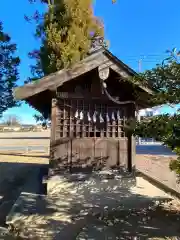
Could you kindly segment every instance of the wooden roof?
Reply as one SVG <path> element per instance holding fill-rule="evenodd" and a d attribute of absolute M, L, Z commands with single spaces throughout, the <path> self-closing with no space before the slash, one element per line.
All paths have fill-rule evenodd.
<path fill-rule="evenodd" d="M 108 67 L 114 71 L 117 72 L 120 77 L 126 79 L 133 76 L 137 75 L 137 73 L 121 61 L 116 57 L 109 51 L 107 49 L 101 48 L 101 49 L 87 57 L 78 63 L 74 64 L 71 68 L 61 70 L 34 82 L 23 85 L 25 86 L 18 87 L 14 89 L 14 95 L 15 99 L 20 100 L 24 100 L 30 102 L 33 96 L 42 95 L 43 92 L 51 91 L 55 91 L 57 87 L 59 87 L 66 82 L 76 78 L 83 74 L 88 72 L 99 67 Z M 151 94 L 154 92 L 150 88 L 146 88 L 143 86 L 138 85 L 140 88 L 149 94 Z M 34 103 L 30 103 L 33 107 Z M 37 106 L 34 107 L 39 110 Z"/>

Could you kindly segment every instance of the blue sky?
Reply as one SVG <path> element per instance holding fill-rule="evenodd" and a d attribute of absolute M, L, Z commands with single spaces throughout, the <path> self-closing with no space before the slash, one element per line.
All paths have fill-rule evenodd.
<path fill-rule="evenodd" d="M 95 0 L 95 15 L 96 15 L 102 18 L 105 26 L 105 36 L 110 42 L 110 49 L 114 54 L 131 67 L 137 71 L 138 71 L 138 60 L 142 59 L 142 63 L 139 65 L 141 71 L 153 67 L 156 63 L 161 61 L 165 56 L 165 51 L 174 47 L 179 48 L 180 38 L 180 32 L 179 28 L 180 24 L 180 13 L 179 15 L 180 4 L 180 0 L 154 0 L 148 1 L 140 0 L 136 1 L 128 0 L 117 0 L 117 4 L 112 4 L 111 0 Z M 24 80 L 30 75 L 30 69 L 29 67 L 32 62 L 27 56 L 28 52 L 38 47 L 39 43 L 34 39 L 33 35 L 36 25 L 27 23 L 24 19 L 24 14 L 31 15 L 37 7 L 41 10 L 43 9 L 41 4 L 32 5 L 26 0 L 11 1 L 11 5 L 8 0 L 1 0 L 0 15 L 0 20 L 3 21 L 4 26 L 4 30 L 10 34 L 14 42 L 17 43 L 18 50 L 18 54 L 21 58 L 20 75 L 19 85 L 22 85 Z M 8 110 L 4 115 L 9 114 L 18 114 L 23 122 L 32 123 L 34 122 L 33 116 L 36 110 L 30 108 L 28 105 L 24 104 L 19 108 L 13 108 Z M 163 108 L 162 111 L 169 111 L 169 108 Z"/>

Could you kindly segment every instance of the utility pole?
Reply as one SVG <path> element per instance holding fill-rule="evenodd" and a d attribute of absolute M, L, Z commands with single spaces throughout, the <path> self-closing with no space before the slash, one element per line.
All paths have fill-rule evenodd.
<path fill-rule="evenodd" d="M 142 70 L 142 59 L 139 59 L 138 62 L 138 72 L 141 72 Z"/>

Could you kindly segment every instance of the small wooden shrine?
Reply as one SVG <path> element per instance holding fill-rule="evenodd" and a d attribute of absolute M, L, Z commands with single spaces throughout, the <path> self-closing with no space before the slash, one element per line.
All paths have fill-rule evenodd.
<path fill-rule="evenodd" d="M 121 61 L 114 56 L 107 50 L 102 48 L 93 53 L 86 58 L 69 69 L 64 69 L 48 76 L 36 82 L 31 83 L 15 89 L 14 94 L 16 99 L 24 100 L 47 117 L 51 115 L 51 129 L 50 156 L 51 164 L 50 171 L 53 175 L 58 171 L 63 170 L 67 167 L 71 169 L 79 169 L 88 167 L 96 169 L 109 168 L 122 168 L 131 172 L 134 167 L 135 147 L 135 142 L 130 134 L 125 134 L 124 125 L 127 119 L 135 117 L 135 105 L 140 109 L 148 107 L 147 101 L 148 97 L 152 94 L 151 90 L 137 84 L 133 84 L 127 79 L 136 75 L 136 73 Z M 136 97 L 138 91 L 138 98 Z"/>

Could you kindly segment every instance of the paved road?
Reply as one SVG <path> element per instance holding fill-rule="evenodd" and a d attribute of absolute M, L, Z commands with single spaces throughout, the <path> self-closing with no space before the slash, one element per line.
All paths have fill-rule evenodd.
<path fill-rule="evenodd" d="M 0 151 L 3 150 L 23 150 L 28 147 L 26 146 L 30 146 L 30 149 L 35 150 L 47 151 L 47 147 L 49 146 L 50 138 L 50 132 L 48 131 L 44 131 L 42 132 L 24 132 L 0 133 Z M 162 155 L 175 155 L 171 150 L 161 145 L 137 145 L 136 148 L 136 153 L 139 154 Z"/>
<path fill-rule="evenodd" d="M 166 147 L 162 145 L 137 145 L 136 148 L 136 153 L 142 155 L 166 155 L 164 156 L 171 155 L 177 155 L 171 151 L 171 150 Z"/>
<path fill-rule="evenodd" d="M 159 145 L 137 145 L 136 148 L 136 153 L 142 155 L 159 155 L 169 156 L 177 155 L 174 153 L 169 149 L 163 146 Z M 6 150 L 7 151 L 11 150 L 18 151 L 25 151 L 27 150 L 27 146 L 25 143 L 24 145 L 18 146 L 0 146 L 0 151 Z M 29 143 L 29 147 L 28 149 L 32 151 L 39 151 L 46 152 L 48 148 L 48 143 L 44 145 L 33 146 L 32 143 Z"/>

